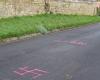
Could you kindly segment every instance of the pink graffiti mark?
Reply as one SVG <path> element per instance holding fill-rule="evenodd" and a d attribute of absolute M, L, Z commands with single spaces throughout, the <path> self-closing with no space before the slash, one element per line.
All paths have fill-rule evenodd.
<path fill-rule="evenodd" d="M 69 41 L 57 40 L 55 41 L 57 42 L 66 43 L 74 45 L 82 46 L 86 46 L 87 44 L 81 41 L 77 40 Z"/>
<path fill-rule="evenodd" d="M 12 71 L 18 75 L 22 76 L 27 75 L 32 75 L 32 76 L 34 79 L 39 77 L 43 75 L 48 73 L 48 72 L 43 70 L 37 69 L 31 69 L 28 67 L 20 67 L 22 68 L 18 68 L 18 70 L 14 71 Z"/>

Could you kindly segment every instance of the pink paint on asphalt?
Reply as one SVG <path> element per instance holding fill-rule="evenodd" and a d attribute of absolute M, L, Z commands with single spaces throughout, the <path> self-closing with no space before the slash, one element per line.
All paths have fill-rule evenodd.
<path fill-rule="evenodd" d="M 22 68 L 18 68 L 18 70 L 12 71 L 16 74 L 22 76 L 28 75 L 32 75 L 32 79 L 33 77 L 34 79 L 39 77 L 43 75 L 49 73 L 46 71 L 42 70 L 35 68 L 37 69 L 31 69 L 28 67 L 20 67 Z"/>
<path fill-rule="evenodd" d="M 86 44 L 86 43 L 76 40 L 73 41 L 67 42 L 74 45 L 85 46 Z"/>
<path fill-rule="evenodd" d="M 56 42 L 61 43 L 66 43 L 74 45 L 82 46 L 86 46 L 87 44 L 79 40 L 75 40 L 69 41 L 65 40 L 67 41 L 61 40 L 56 40 Z"/>

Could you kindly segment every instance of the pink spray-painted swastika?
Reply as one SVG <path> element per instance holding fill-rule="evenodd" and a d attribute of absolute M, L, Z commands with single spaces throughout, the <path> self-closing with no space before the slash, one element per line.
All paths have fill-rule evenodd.
<path fill-rule="evenodd" d="M 20 67 L 22 68 L 18 68 L 18 70 L 12 71 L 18 75 L 23 76 L 28 75 L 32 75 L 32 76 L 34 79 L 48 73 L 48 72 L 43 70 L 37 69 L 31 69 L 28 67 Z"/>
<path fill-rule="evenodd" d="M 66 41 L 60 40 L 56 40 L 56 42 L 65 43 L 71 44 L 74 45 L 82 46 L 86 46 L 87 44 L 83 42 L 78 40 Z"/>

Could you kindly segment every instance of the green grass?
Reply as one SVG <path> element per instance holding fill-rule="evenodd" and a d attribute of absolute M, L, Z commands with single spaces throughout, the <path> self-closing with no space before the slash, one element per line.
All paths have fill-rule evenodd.
<path fill-rule="evenodd" d="M 2 19 L 0 19 L 0 39 L 3 39 L 13 37 L 17 37 L 28 34 L 34 33 L 38 33 L 39 31 L 37 27 L 37 26 L 41 26 L 41 25 L 46 28 L 46 29 L 50 31 L 56 29 L 64 29 L 79 27 L 81 25 L 85 24 L 98 22 L 100 21 L 100 17 L 96 16 L 81 16 L 69 15 L 65 15 L 55 14 L 57 15 L 51 14 L 40 14 L 42 15 L 27 16 L 17 17 Z"/>

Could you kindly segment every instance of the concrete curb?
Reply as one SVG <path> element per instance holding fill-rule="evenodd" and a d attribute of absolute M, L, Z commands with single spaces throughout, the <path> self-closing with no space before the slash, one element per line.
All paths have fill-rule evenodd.
<path fill-rule="evenodd" d="M 41 35 L 41 33 L 33 33 L 35 34 L 31 34 L 23 36 L 18 37 L 6 38 L 7 39 L 0 40 L 0 44 L 8 43 L 15 42 L 21 40 L 29 39 L 36 36 Z"/>

